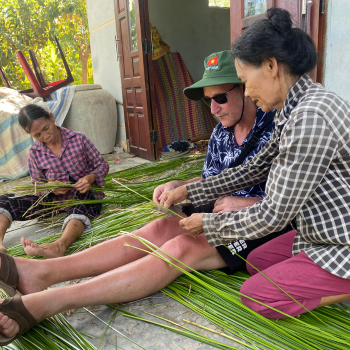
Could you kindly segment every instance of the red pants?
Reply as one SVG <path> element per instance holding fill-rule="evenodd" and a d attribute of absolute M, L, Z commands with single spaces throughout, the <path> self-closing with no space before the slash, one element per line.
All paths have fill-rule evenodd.
<path fill-rule="evenodd" d="M 350 280 L 341 278 L 330 273 L 315 264 L 303 251 L 295 256 L 292 255 L 292 247 L 296 231 L 290 231 L 268 242 L 251 252 L 248 256 L 247 260 L 254 266 L 261 271 L 286 292 L 309 310 L 316 308 L 320 303 L 322 297 L 346 294 L 350 294 Z M 279 289 L 272 283 L 253 268 L 247 264 L 247 268 L 252 277 L 247 280 L 241 287 L 241 293 L 267 305 L 279 310 L 291 316 L 296 316 L 307 311 Z M 256 302 L 241 296 L 242 303 L 265 317 L 277 319 L 287 317 L 282 314 Z"/>

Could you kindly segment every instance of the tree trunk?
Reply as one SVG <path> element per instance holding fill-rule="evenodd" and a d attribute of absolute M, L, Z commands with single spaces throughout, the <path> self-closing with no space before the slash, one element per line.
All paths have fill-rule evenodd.
<path fill-rule="evenodd" d="M 90 44 L 88 43 L 86 47 L 85 45 L 85 51 L 83 47 L 80 47 L 79 53 L 79 57 L 82 64 L 82 75 L 81 84 L 87 84 L 88 82 L 88 61 L 91 51 Z"/>
<path fill-rule="evenodd" d="M 82 75 L 81 84 L 87 84 L 88 82 L 88 58 L 85 58 L 85 57 L 81 59 L 82 67 Z"/>

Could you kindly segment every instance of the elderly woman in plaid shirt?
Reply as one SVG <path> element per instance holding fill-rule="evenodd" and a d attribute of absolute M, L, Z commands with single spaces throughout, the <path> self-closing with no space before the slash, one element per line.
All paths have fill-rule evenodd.
<path fill-rule="evenodd" d="M 198 206 L 243 188 L 257 184 L 267 177 L 266 197 L 249 207 L 236 211 L 219 213 L 193 214 L 179 222 L 195 238 L 182 234 L 177 242 L 164 243 L 162 249 L 194 268 L 215 268 L 217 262 L 211 254 L 205 261 L 196 261 L 196 246 L 206 241 L 209 248 L 239 239 L 253 240 L 280 230 L 291 221 L 295 229 L 259 247 L 248 256 L 248 260 L 298 301 L 298 304 L 250 266 L 252 277 L 243 284 L 241 293 L 259 302 L 242 298 L 244 303 L 266 317 L 280 318 L 286 315 L 297 316 L 308 310 L 350 298 L 350 261 L 349 257 L 350 231 L 350 104 L 338 96 L 312 81 L 306 73 L 316 65 L 317 57 L 316 50 L 311 38 L 298 28 L 293 28 L 289 12 L 279 9 L 269 9 L 268 18 L 257 22 L 241 34 L 233 48 L 238 75 L 246 85 L 246 94 L 264 111 L 281 109 L 275 120 L 276 125 L 272 138 L 252 160 L 236 168 L 226 169 L 221 174 L 194 182 L 161 194 L 160 203 L 169 206 L 188 198 Z M 18 291 L 26 295 L 5 299 L 0 306 L 0 344 L 5 345 L 45 318 L 66 310 L 85 306 L 124 302 L 144 297 L 164 287 L 181 273 L 164 261 L 135 249 L 127 252 L 116 238 L 76 254 L 43 261 L 13 258 L 1 253 L 0 284 L 13 296 Z M 79 284 L 43 290 L 56 283 L 89 276 L 97 276 Z M 161 219 L 149 224 L 166 241 L 169 228 L 161 230 Z M 138 241 L 130 245 L 143 246 Z M 183 248 L 190 245 L 192 252 Z M 124 237 L 127 243 L 133 238 Z"/>
<path fill-rule="evenodd" d="M 275 118 L 276 127 L 272 138 L 252 161 L 234 169 L 229 169 L 218 175 L 163 194 L 161 204 L 168 206 L 189 197 L 194 205 L 201 205 L 234 190 L 261 182 L 262 178 L 268 176 L 265 199 L 243 210 L 220 214 L 195 214 L 179 223 L 193 235 L 204 233 L 211 246 L 221 245 L 228 240 L 237 239 L 253 240 L 271 234 L 291 221 L 294 230 L 259 247 L 248 255 L 248 270 L 253 276 L 244 283 L 241 289 L 242 294 L 254 299 L 242 298 L 243 303 L 262 315 L 271 318 L 284 318 L 285 314 L 296 316 L 315 308 L 350 299 L 350 106 L 348 102 L 314 82 L 305 73 L 313 69 L 317 61 L 317 53 L 312 39 L 299 28 L 293 28 L 290 14 L 285 10 L 274 8 L 267 11 L 268 18 L 257 22 L 241 34 L 232 49 L 238 76 L 246 85 L 246 95 L 265 111 L 277 108 L 281 111 Z M 284 290 L 288 295 L 279 289 L 255 269 L 261 271 Z M 290 295 L 299 302 L 293 301 Z"/>
<path fill-rule="evenodd" d="M 29 171 L 33 182 L 56 181 L 75 184 L 75 188 L 64 188 L 56 189 L 42 200 L 45 202 L 60 201 L 74 198 L 84 200 L 103 198 L 103 193 L 90 191 L 91 184 L 104 185 L 104 178 L 108 172 L 109 167 L 92 143 L 83 133 L 71 131 L 65 128 L 56 126 L 53 114 L 36 105 L 27 105 L 20 110 L 18 119 L 21 126 L 36 139 L 29 152 Z M 68 215 L 63 224 L 63 234 L 57 241 L 39 246 L 34 242 L 22 238 L 22 244 L 26 253 L 30 256 L 42 256 L 46 258 L 55 258 L 64 255 L 68 247 L 81 235 L 85 228 L 90 228 L 90 220 L 100 214 L 101 204 L 80 205 L 68 208 Z M 40 215 L 34 212 L 45 207 L 41 204 L 31 208 L 38 199 L 38 196 L 32 195 L 17 197 L 13 197 L 9 195 L 1 195 L 0 200 L 0 252 L 7 252 L 2 243 L 6 231 L 14 220 L 27 220 L 27 216 L 34 218 Z"/>

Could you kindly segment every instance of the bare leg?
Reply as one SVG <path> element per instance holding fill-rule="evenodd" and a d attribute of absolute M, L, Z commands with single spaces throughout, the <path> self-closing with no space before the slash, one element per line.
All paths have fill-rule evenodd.
<path fill-rule="evenodd" d="M 71 219 L 67 224 L 60 238 L 54 242 L 40 245 L 40 246 L 30 240 L 27 240 L 23 238 L 21 240 L 23 247 L 27 255 L 32 256 L 42 256 L 46 258 L 55 258 L 64 256 L 66 251 L 76 240 L 83 233 L 84 229 L 84 225 L 81 221 L 76 219 Z"/>
<path fill-rule="evenodd" d="M 344 294 L 342 295 L 338 295 L 332 296 L 322 297 L 320 304 L 317 307 L 317 308 L 333 304 L 345 301 L 350 300 L 350 294 Z"/>
<path fill-rule="evenodd" d="M 8 218 L 5 215 L 1 214 L 0 215 L 0 251 L 6 253 L 7 251 L 3 244 L 3 240 L 7 229 L 8 229 L 10 222 Z"/>
<path fill-rule="evenodd" d="M 37 293 L 29 294 L 23 297 L 23 303 L 36 320 L 40 321 L 61 311 L 91 305 L 99 305 L 113 303 L 121 303 L 141 298 L 160 290 L 181 274 L 179 270 L 151 254 L 137 260 L 84 282 L 64 287 L 50 289 Z M 165 243 L 162 249 L 186 264 L 197 270 L 201 269 L 205 270 L 226 267 L 225 263 L 215 248 L 210 247 L 203 233 L 195 238 L 185 235 L 181 235 Z M 11 332 L 5 331 L 3 326 L 0 330 L 4 335 L 9 336 L 17 333 L 16 322 L 10 320 L 10 325 L 5 317 L 7 330 L 11 328 Z M 0 327 L 2 324 L 2 318 L 0 313 Z"/>
<path fill-rule="evenodd" d="M 320 304 L 316 307 L 318 308 L 329 305 L 345 301 L 350 300 L 350 294 L 342 294 L 344 295 L 339 295 L 323 297 L 322 296 Z M 299 315 L 295 316 L 298 318 L 301 316 Z"/>
<path fill-rule="evenodd" d="M 23 294 L 25 294 L 37 292 L 57 283 L 87 277 L 96 276 L 144 257 L 148 253 L 124 246 L 125 243 L 145 249 L 144 245 L 134 238 L 124 235 L 104 242 L 78 253 L 71 255 L 54 259 L 42 260 L 36 260 L 19 258 L 15 258 L 16 265 L 19 275 L 19 279 L 18 290 Z M 180 219 L 175 216 L 167 218 L 161 219 L 154 221 L 135 232 L 139 236 L 144 238 L 159 246 L 185 232 L 178 223 Z M 26 245 L 26 239 L 21 241 Z"/>

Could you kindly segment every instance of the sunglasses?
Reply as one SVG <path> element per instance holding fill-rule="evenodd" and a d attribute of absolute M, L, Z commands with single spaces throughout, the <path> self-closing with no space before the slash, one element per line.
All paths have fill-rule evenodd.
<path fill-rule="evenodd" d="M 228 102 L 227 94 L 241 84 L 237 84 L 225 93 L 219 94 L 216 95 L 211 98 L 207 97 L 204 97 L 203 99 L 205 103 L 209 106 L 211 106 L 211 100 L 213 100 L 217 103 L 220 104 L 224 104 Z"/>

